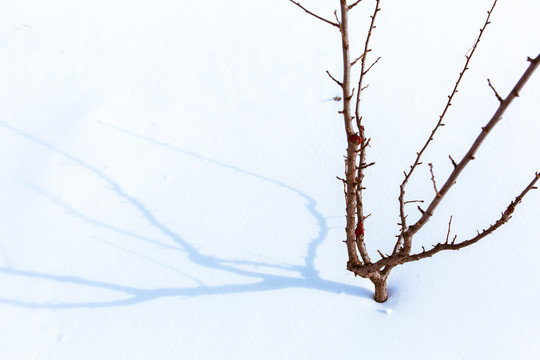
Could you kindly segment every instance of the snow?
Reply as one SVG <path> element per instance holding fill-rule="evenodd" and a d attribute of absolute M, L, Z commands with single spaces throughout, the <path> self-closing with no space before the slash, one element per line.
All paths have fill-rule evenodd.
<path fill-rule="evenodd" d="M 343 187 L 337 179 L 343 172 L 344 136 L 336 102 L 328 100 L 341 94 L 324 70 L 340 76 L 340 39 L 335 29 L 309 16 L 288 1 L 131 1 L 54 1 L 20 0 L 4 4 L 0 16 L 0 230 L 0 351 L 4 359 L 337 359 L 341 358 L 414 359 L 537 359 L 540 355 L 537 334 L 540 330 L 540 267 L 539 192 L 530 192 L 507 225 L 473 247 L 396 268 L 389 278 L 389 301 L 375 304 L 371 282 L 350 275 L 345 269 Z M 366 211 L 373 214 L 364 224 L 370 252 L 390 251 L 398 226 L 397 196 L 402 175 L 432 128 L 492 2 L 488 1 L 382 1 L 370 59 L 383 58 L 370 72 L 362 107 L 371 142 L 368 158 L 377 163 L 367 172 Z M 494 221 L 538 170 L 540 74 L 535 74 L 438 210 L 437 215 L 418 236 L 416 249 L 439 241 L 446 236 L 449 216 L 453 216 L 452 233 L 465 240 Z M 538 1 L 516 0 L 499 3 L 443 128 L 423 162 L 432 162 L 439 182 L 452 170 L 448 154 L 459 160 L 499 103 L 485 81 L 488 76 L 501 95 L 508 92 L 527 66 L 526 56 L 536 57 Z M 351 18 L 352 53 L 358 53 L 373 1 L 362 1 Z M 433 192 L 428 166 L 420 167 L 408 190 L 409 199 L 431 199 Z M 331 19 L 336 4 L 321 0 L 306 0 L 301 4 Z M 419 215 L 411 206 L 410 220 Z"/>

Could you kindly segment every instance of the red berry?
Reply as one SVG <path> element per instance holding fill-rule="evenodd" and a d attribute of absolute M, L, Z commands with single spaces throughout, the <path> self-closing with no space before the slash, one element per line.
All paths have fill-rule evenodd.
<path fill-rule="evenodd" d="M 355 233 L 357 240 L 360 235 L 364 235 L 364 231 L 363 224 L 362 222 L 359 222 L 356 229 L 355 228 Z"/>
<path fill-rule="evenodd" d="M 358 144 L 359 143 L 360 143 L 362 139 L 361 138 L 358 134 L 354 133 L 356 134 L 351 135 L 349 138 L 349 140 L 353 142 Z"/>

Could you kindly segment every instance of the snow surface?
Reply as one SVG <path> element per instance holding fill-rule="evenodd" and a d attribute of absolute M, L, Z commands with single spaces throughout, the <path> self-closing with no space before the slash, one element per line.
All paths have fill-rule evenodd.
<path fill-rule="evenodd" d="M 288 1 L 115 1 L 20 0 L 3 2 L 0 14 L 0 92 L 0 358 L 9 359 L 540 359 L 539 332 L 540 264 L 540 193 L 532 192 L 518 208 L 511 222 L 476 246 L 397 268 L 390 276 L 390 298 L 386 304 L 374 303 L 371 282 L 351 276 L 345 269 L 343 188 L 335 176 L 343 173 L 344 138 L 338 103 L 329 100 L 340 93 L 324 70 L 340 76 L 340 38 L 335 29 L 311 17 Z M 370 73 L 362 105 L 366 128 L 373 143 L 367 156 L 378 164 L 367 171 L 366 209 L 373 215 L 365 223 L 370 250 L 390 251 L 398 226 L 397 194 L 402 175 L 434 125 L 492 1 L 382 1 L 370 57 L 383 56 Z M 464 240 L 492 223 L 539 169 L 540 74 L 535 74 L 438 210 L 436 218 L 419 234 L 416 249 L 444 239 L 449 217 L 453 215 L 452 233 Z M 448 154 L 458 160 L 498 105 L 486 78 L 505 96 L 528 65 L 525 57 L 538 55 L 538 0 L 501 1 L 435 145 L 425 154 L 424 163 L 432 162 L 439 182 L 452 169 Z M 352 52 L 359 54 L 373 1 L 364 0 L 351 16 Z M 433 193 L 428 167 L 420 167 L 407 192 L 409 199 L 432 199 Z M 303 5 L 331 19 L 338 1 L 304 0 Z M 410 220 L 419 215 L 411 205 Z"/>

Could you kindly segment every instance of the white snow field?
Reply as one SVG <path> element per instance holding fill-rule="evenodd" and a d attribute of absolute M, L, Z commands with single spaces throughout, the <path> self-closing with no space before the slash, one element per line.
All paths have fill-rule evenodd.
<path fill-rule="evenodd" d="M 4 0 L 0 8 L 0 359 L 413 359 L 539 359 L 540 306 L 540 191 L 530 192 L 507 225 L 474 246 L 396 268 L 389 279 L 390 300 L 383 304 L 374 303 L 372 283 L 349 275 L 345 268 L 343 185 L 335 178 L 342 175 L 345 139 L 339 103 L 330 100 L 340 92 L 324 70 L 341 77 L 341 53 L 339 32 L 286 0 L 179 1 L 57 0 Z M 367 159 L 377 163 L 366 172 L 366 211 L 373 214 L 364 224 L 370 252 L 390 252 L 397 233 L 399 183 L 435 124 L 490 7 L 492 0 L 382 1 L 368 61 L 382 60 L 369 72 L 361 106 L 367 132 L 372 139 Z M 460 160 L 499 104 L 486 79 L 505 97 L 528 66 L 527 58 L 539 55 L 538 0 L 500 0 L 446 120 L 407 190 L 408 200 L 431 200 L 434 194 L 427 163 L 432 163 L 439 184 L 452 169 L 448 155 Z M 415 250 L 444 240 L 452 214 L 452 233 L 463 241 L 493 223 L 540 169 L 540 73 L 535 73 L 417 239 Z M 363 0 L 351 16 L 352 53 L 359 55 L 375 0 Z M 304 7 L 332 20 L 338 0 L 303 0 Z M 420 215 L 414 203 L 408 209 L 411 222 Z"/>

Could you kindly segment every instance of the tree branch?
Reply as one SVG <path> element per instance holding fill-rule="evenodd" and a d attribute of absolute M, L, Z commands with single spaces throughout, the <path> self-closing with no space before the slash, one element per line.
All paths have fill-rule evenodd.
<path fill-rule="evenodd" d="M 367 53 L 370 52 L 369 45 L 373 31 L 375 28 L 375 23 L 376 17 L 378 13 L 381 9 L 379 8 L 380 0 L 377 0 L 375 6 L 371 20 L 368 32 L 366 36 L 363 53 L 361 57 L 361 67 L 360 74 L 358 82 L 358 87 L 359 91 L 357 93 L 356 100 L 355 113 L 357 120 L 357 124 L 360 129 L 360 125 L 361 127 L 359 112 L 359 108 L 361 93 L 363 89 L 362 85 L 364 77 L 367 72 L 365 69 L 366 63 Z M 369 67 L 371 68 L 374 64 L 378 62 L 379 58 Z"/>
<path fill-rule="evenodd" d="M 356 2 L 348 6 L 348 10 L 351 10 L 353 8 L 363 0 L 357 0 Z"/>
<path fill-rule="evenodd" d="M 348 20 L 348 8 L 346 0 L 340 0 L 341 18 L 340 28 L 342 43 L 343 65 L 343 79 L 341 83 L 341 87 L 343 92 L 343 108 L 342 112 L 347 140 L 347 153 L 345 163 L 345 177 L 346 223 L 346 242 L 348 254 L 348 263 L 356 265 L 367 264 L 371 263 L 364 242 L 364 238 L 363 231 L 359 231 L 359 227 L 364 218 L 357 215 L 357 207 L 363 205 L 358 198 L 358 191 L 361 190 L 360 179 L 356 177 L 357 165 L 357 147 L 359 142 L 364 143 L 363 136 L 360 128 L 359 134 L 353 137 L 356 133 L 353 127 L 353 117 L 351 113 L 351 99 L 352 97 L 350 88 L 351 64 L 349 47 Z"/>
<path fill-rule="evenodd" d="M 322 17 L 317 15 L 303 7 L 301 4 L 292 0 L 289 0 L 293 3 L 302 9 L 307 13 L 317 18 L 318 19 L 323 21 L 333 26 L 340 28 L 339 24 L 333 22 L 326 19 Z"/>
<path fill-rule="evenodd" d="M 398 265 L 430 257 L 439 252 L 445 250 L 457 250 L 471 245 L 479 241 L 492 233 L 508 221 L 518 205 L 528 193 L 531 189 L 536 189 L 536 184 L 540 179 L 540 171 L 535 173 L 533 180 L 526 187 L 508 206 L 501 216 L 495 223 L 472 238 L 468 240 L 457 243 L 455 243 L 456 236 L 452 242 L 448 243 L 449 233 L 447 235 L 447 242 L 434 245 L 432 249 L 411 255 L 403 250 L 402 244 L 413 236 L 427 221 L 431 216 L 433 211 L 447 192 L 467 163 L 472 159 L 472 155 L 480 145 L 483 140 L 499 120 L 505 110 L 516 96 L 536 69 L 540 63 L 540 53 L 535 59 L 529 58 L 530 65 L 507 97 L 500 106 L 486 127 L 484 127 L 481 133 L 463 160 L 457 165 L 440 192 L 441 196 L 434 199 L 420 220 L 405 232 L 399 235 L 393 252 L 391 256 L 383 258 L 371 264 L 364 264 L 348 262 L 347 269 L 362 277 L 369 278 L 376 276 L 381 276 L 388 275 L 389 271 Z"/>
<path fill-rule="evenodd" d="M 405 241 L 403 251 L 406 253 L 410 252 L 412 239 L 410 235 L 412 235 L 410 232 L 406 234 L 407 228 L 408 230 L 405 220 L 405 188 L 413 172 L 420 163 L 421 157 L 433 139 L 435 134 L 440 127 L 444 125 L 443 120 L 448 110 L 455 95 L 458 91 L 459 85 L 468 67 L 470 61 L 475 51 L 488 24 L 490 24 L 489 19 L 498 0 L 495 0 L 491 8 L 488 12 L 488 15 L 482 28 L 480 29 L 480 33 L 475 42 L 471 50 L 469 55 L 466 55 L 466 61 L 462 70 L 459 74 L 458 78 L 443 110 L 436 125 L 432 131 L 428 139 L 422 149 L 418 152 L 415 160 L 408 173 L 405 174 L 405 177 L 400 187 L 399 203 L 400 205 L 400 216 L 402 224 L 401 232 Z M 432 212 L 428 210 L 422 217 L 429 216 Z"/>
<path fill-rule="evenodd" d="M 496 97 L 499 101 L 500 102 L 504 101 L 503 100 L 491 83 L 490 79 L 489 78 L 487 79 L 489 87 L 492 89 Z"/>
<path fill-rule="evenodd" d="M 351 63 L 351 66 L 353 66 L 367 54 L 367 52 L 365 52 L 361 55 Z M 369 49 L 368 52 L 370 51 Z"/>
<path fill-rule="evenodd" d="M 449 155 L 449 159 L 450 159 L 454 167 L 458 166 L 457 165 L 457 164 L 451 156 L 452 155 Z"/>
<path fill-rule="evenodd" d="M 447 234 L 445 244 L 448 244 L 450 234 L 451 230 L 452 216 L 451 216 L 449 221 Z M 455 241 L 455 238 L 454 239 Z"/>
<path fill-rule="evenodd" d="M 478 149 L 491 131 L 500 120 L 505 111 L 515 98 L 516 98 L 523 87 L 537 68 L 540 63 L 540 54 L 534 59 L 528 58 L 530 65 L 505 99 L 501 103 L 499 107 L 488 123 L 482 130 L 463 159 L 457 164 L 452 172 L 439 192 L 441 196 L 436 196 L 429 205 L 425 213 L 414 225 L 410 226 L 406 232 L 405 237 L 413 235 L 428 222 L 429 218 L 449 190 L 455 183 L 458 177 L 473 158 Z"/>
<path fill-rule="evenodd" d="M 367 74 L 372 67 L 382 58 L 380 57 L 378 57 L 375 62 L 374 62 L 365 70 L 364 74 Z M 368 86 L 366 85 L 367 86 L 363 88 L 365 88 Z"/>
<path fill-rule="evenodd" d="M 358 185 L 356 189 L 356 214 L 358 221 L 362 221 L 366 218 L 364 217 L 363 196 L 363 188 L 364 169 L 368 166 L 364 166 L 366 163 L 366 149 L 369 143 L 369 139 L 367 139 L 364 127 L 361 125 L 362 119 L 359 113 L 359 104 L 361 92 L 363 91 L 362 84 L 363 78 L 366 72 L 365 69 L 365 64 L 368 52 L 370 52 L 369 43 L 373 29 L 375 28 L 375 19 L 377 14 L 380 10 L 379 6 L 380 0 L 377 0 L 375 6 L 365 43 L 363 54 L 351 64 L 349 62 L 349 70 L 357 61 L 361 60 L 361 66 L 357 92 L 356 97 L 355 113 L 356 123 L 362 141 L 359 156 L 359 164 L 356 175 Z M 362 235 L 357 241 L 357 245 L 360 254 L 366 265 L 371 263 L 364 241 L 364 236 Z M 342 0 L 342 4 L 344 4 L 346 0 Z M 352 5 L 355 6 L 358 2 Z M 350 6 L 347 11 L 351 8 Z"/>
<path fill-rule="evenodd" d="M 535 189 L 535 185 L 540 178 L 540 172 L 536 172 L 532 181 L 528 185 L 508 206 L 497 221 L 471 239 L 457 243 L 448 243 L 448 236 L 450 232 L 450 226 L 451 222 L 450 220 L 448 234 L 445 243 L 437 243 L 431 250 L 424 252 L 408 256 L 399 262 L 402 263 L 419 260 L 423 258 L 430 257 L 439 252 L 445 250 L 457 250 L 474 244 L 492 233 L 508 221 L 515 210 L 516 206 L 520 203 L 530 190 Z"/>
<path fill-rule="evenodd" d="M 440 196 L 440 194 L 438 190 L 437 191 L 437 187 L 433 170 L 433 165 L 434 164 L 430 163 L 428 165 L 430 169 L 432 183 L 433 183 L 434 188 L 436 195 L 436 196 Z"/>
<path fill-rule="evenodd" d="M 331 79 L 335 82 L 341 87 L 343 88 L 343 84 L 333 77 L 327 69 L 326 72 Z"/>
<path fill-rule="evenodd" d="M 422 252 L 410 255 L 396 254 L 381 259 L 371 264 L 362 265 L 358 264 L 356 265 L 348 263 L 347 269 L 353 272 L 357 275 L 368 278 L 380 273 L 383 268 L 382 273 L 387 273 L 396 266 L 410 262 L 419 260 L 430 257 L 444 250 L 457 250 L 472 245 L 493 232 L 508 221 L 515 210 L 516 206 L 520 203 L 530 190 L 536 189 L 535 185 L 540 179 L 540 172 L 537 172 L 531 182 L 509 205 L 498 220 L 488 228 L 478 233 L 478 235 L 468 240 L 458 243 L 454 243 L 455 239 L 450 243 L 447 242 L 434 245 L 432 249 L 426 251 L 425 248 Z"/>

